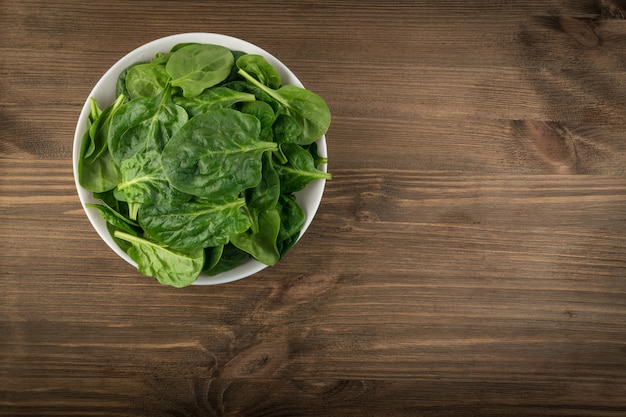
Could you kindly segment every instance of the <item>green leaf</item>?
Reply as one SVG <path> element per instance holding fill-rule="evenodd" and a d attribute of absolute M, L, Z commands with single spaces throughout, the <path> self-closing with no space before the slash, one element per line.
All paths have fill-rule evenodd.
<path fill-rule="evenodd" d="M 268 103 L 261 101 L 253 101 L 242 104 L 239 110 L 243 113 L 252 115 L 259 119 L 261 128 L 259 136 L 260 140 L 269 142 L 273 140 L 273 134 L 272 127 L 275 121 L 276 116 L 272 108 Z"/>
<path fill-rule="evenodd" d="M 152 204 L 145 204 L 140 207 L 138 217 L 139 223 L 149 236 L 169 247 L 182 251 L 187 251 L 199 248 L 222 245 L 227 243 L 230 235 L 243 232 L 250 227 L 250 221 L 244 210 L 245 204 L 244 197 L 229 201 L 221 200 L 204 201 L 200 202 L 193 201 L 177 206 L 160 206 Z"/>
<path fill-rule="evenodd" d="M 204 262 L 204 251 L 202 248 L 193 250 L 188 253 L 179 252 L 142 238 L 119 231 L 114 231 L 114 237 L 130 242 L 131 246 L 127 251 L 128 255 L 136 262 L 138 271 L 144 275 L 154 277 L 162 284 L 178 288 L 184 287 L 192 284 L 197 279 L 201 272 Z"/>
<path fill-rule="evenodd" d="M 129 71 L 135 66 L 144 64 L 141 61 L 130 66 L 122 71 L 118 77 L 116 84 L 116 98 L 123 94 L 125 97 L 125 101 L 129 100 L 130 95 L 126 87 L 126 77 Z"/>
<path fill-rule="evenodd" d="M 172 53 L 166 64 L 166 70 L 172 78 L 171 85 L 182 88 L 184 97 L 193 97 L 199 95 L 202 91 L 219 83 L 224 80 L 230 75 L 231 69 L 234 64 L 234 57 L 230 50 L 224 47 L 218 45 L 200 44 L 190 44 L 184 46 Z"/>
<path fill-rule="evenodd" d="M 211 270 L 216 267 L 220 260 L 222 256 L 224 248 L 224 245 L 217 245 L 219 246 L 209 247 L 204 249 L 205 253 L 205 262 L 203 267 L 203 271 Z"/>
<path fill-rule="evenodd" d="M 90 149 L 89 155 L 85 154 L 83 157 L 86 163 L 93 163 L 98 158 L 107 152 L 108 148 L 108 140 L 107 142 L 109 128 L 113 117 L 124 101 L 125 97 L 120 95 L 110 106 L 101 111 L 95 110 L 95 112 L 98 116 L 91 124 L 89 128 L 89 136 L 92 142 Z M 93 105 L 97 110 L 97 104 L 95 103 L 95 99 L 92 98 Z"/>
<path fill-rule="evenodd" d="M 302 128 L 302 134 L 298 142 L 299 144 L 304 145 L 310 144 L 318 139 L 326 133 L 330 125 L 331 117 L 330 111 L 325 101 L 318 95 L 309 90 L 291 85 L 287 85 L 275 90 L 265 86 L 245 71 L 240 69 L 238 73 L 252 84 L 262 90 L 279 103 L 282 107 L 282 113 L 286 114 L 294 118 Z"/>
<path fill-rule="evenodd" d="M 302 133 L 302 128 L 294 118 L 286 114 L 279 114 L 272 126 L 273 139 L 278 143 L 297 143 L 301 141 Z"/>
<path fill-rule="evenodd" d="M 169 206 L 179 204 L 190 200 L 192 196 L 184 193 L 172 187 L 164 174 L 160 160 L 160 154 L 154 150 L 150 150 L 145 153 L 139 153 L 130 158 L 123 161 L 120 166 L 120 170 L 122 178 L 116 189 L 116 193 L 123 193 L 124 198 L 120 198 L 118 194 L 118 198 L 132 205 L 147 203 Z M 136 212 L 134 209 L 131 218 L 136 218 Z"/>
<path fill-rule="evenodd" d="M 106 221 L 118 229 L 125 231 L 127 233 L 137 236 L 138 232 L 136 229 L 138 225 L 130 220 L 126 218 L 109 206 L 102 204 L 94 204 L 88 203 L 85 207 L 91 208 L 97 210 Z"/>
<path fill-rule="evenodd" d="M 213 110 L 230 107 L 235 104 L 241 102 L 252 102 L 256 99 L 253 94 L 237 91 L 221 86 L 216 86 L 206 90 L 197 96 L 191 98 L 178 96 L 174 97 L 173 101 L 185 109 L 190 117 Z"/>
<path fill-rule="evenodd" d="M 104 154 L 91 163 L 86 162 L 84 158 L 80 158 L 78 162 L 78 180 L 80 185 L 84 188 L 93 192 L 105 192 L 114 189 L 121 177 L 117 164 L 107 151 Z"/>
<path fill-rule="evenodd" d="M 294 236 L 298 236 L 306 220 L 306 216 L 303 210 L 297 203 L 295 197 L 291 194 L 281 194 L 277 205 L 277 209 L 280 215 L 281 221 L 281 226 L 277 240 L 280 242 L 285 241 Z"/>
<path fill-rule="evenodd" d="M 187 122 L 188 116 L 185 110 L 171 101 L 169 89 L 164 94 L 152 98 L 142 97 L 136 98 L 122 105 L 116 112 L 112 118 L 108 134 L 108 143 L 109 149 L 115 161 L 119 164 L 125 159 L 129 159 L 138 153 L 152 150 L 161 151 L 171 136 Z"/>
<path fill-rule="evenodd" d="M 280 253 L 277 247 L 277 238 L 280 228 L 280 216 L 276 208 L 262 212 L 259 216 L 259 229 L 257 233 L 254 233 L 250 230 L 244 233 L 231 236 L 230 240 L 233 245 L 246 252 L 251 254 L 254 258 L 263 263 L 270 266 L 276 264 L 280 258 Z"/>
<path fill-rule="evenodd" d="M 255 233 L 259 230 L 258 219 L 259 215 L 264 211 L 272 209 L 276 207 L 280 194 L 280 184 L 279 177 L 273 165 L 270 152 L 263 155 L 262 176 L 258 184 L 253 188 L 246 190 L 246 203 L 251 219 L 251 228 Z"/>
<path fill-rule="evenodd" d="M 318 170 L 315 165 L 313 157 L 309 151 L 296 144 L 284 144 L 280 146 L 288 161 L 286 164 L 275 164 L 276 171 L 278 172 L 280 179 L 282 193 L 293 193 L 302 190 L 311 182 L 318 179 L 324 179 L 329 180 L 333 177 L 329 173 Z"/>
<path fill-rule="evenodd" d="M 155 97 L 164 93 L 170 79 L 169 75 L 166 71 L 164 65 L 148 63 L 133 66 L 128 71 L 125 79 L 126 89 L 131 99 L 139 97 Z"/>
<path fill-rule="evenodd" d="M 241 250 L 229 243 L 224 246 L 220 257 L 216 264 L 210 268 L 206 268 L 204 272 L 209 276 L 213 276 L 233 269 L 241 265 L 250 259 L 250 254 Z"/>
<path fill-rule="evenodd" d="M 318 150 L 318 146 L 316 142 L 315 142 L 308 146 L 308 149 L 311 154 L 313 158 L 314 164 L 314 166 L 319 167 L 320 165 L 327 164 L 328 160 L 327 157 L 324 157 L 320 155 Z"/>
<path fill-rule="evenodd" d="M 198 115 L 190 119 L 171 139 L 162 151 L 162 164 L 166 176 L 173 186 L 186 193 L 206 198 L 231 199 L 246 189 L 255 186 L 261 180 L 262 152 L 275 150 L 278 146 L 272 142 L 259 141 L 260 123 L 256 117 L 244 114 L 232 109 L 221 109 Z"/>
<path fill-rule="evenodd" d="M 253 94 L 255 95 L 256 100 L 264 102 L 270 105 L 275 112 L 281 109 L 281 105 L 263 90 L 255 85 L 242 79 L 243 80 L 234 80 L 230 82 L 223 84 L 223 86 L 233 90 Z"/>
<path fill-rule="evenodd" d="M 282 82 L 281 77 L 277 70 L 270 64 L 266 60 L 263 56 L 254 54 L 246 54 L 239 57 L 236 62 L 237 69 L 238 68 L 245 71 L 261 83 L 269 88 L 276 89 L 280 87 Z"/>
<path fill-rule="evenodd" d="M 113 189 L 119 181 L 120 175 L 117 164 L 112 158 L 108 150 L 107 136 L 111 120 L 113 116 L 123 101 L 125 96 L 119 96 L 116 101 L 104 110 L 100 110 L 95 99 L 90 98 L 90 114 L 88 122 L 88 129 L 84 134 L 82 140 L 80 157 L 78 161 L 78 182 L 84 188 L 94 192 L 104 192 Z"/>

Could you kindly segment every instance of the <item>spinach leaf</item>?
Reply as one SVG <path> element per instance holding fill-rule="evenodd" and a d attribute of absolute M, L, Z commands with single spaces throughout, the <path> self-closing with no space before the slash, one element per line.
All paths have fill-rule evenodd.
<path fill-rule="evenodd" d="M 168 206 L 180 204 L 190 200 L 192 196 L 184 193 L 172 187 L 165 177 L 160 160 L 160 155 L 156 150 L 151 150 L 144 153 L 139 153 L 128 159 L 122 161 L 120 168 L 122 178 L 116 189 L 116 195 L 119 200 L 126 201 L 131 208 L 130 213 L 130 218 L 137 219 L 137 214 L 138 204 L 144 203 L 148 203 Z"/>
<path fill-rule="evenodd" d="M 108 145 L 106 139 L 112 117 L 122 102 L 124 97 L 120 96 L 113 104 L 104 110 L 100 110 L 95 99 L 90 99 L 90 113 L 87 131 L 83 135 L 81 146 L 81 156 L 78 161 L 78 181 L 81 186 L 93 192 L 104 192 L 113 189 L 119 181 L 120 175 L 117 164 L 108 151 Z"/>
<path fill-rule="evenodd" d="M 275 89 L 279 88 L 282 84 L 281 77 L 277 70 L 272 66 L 267 61 L 263 56 L 254 54 L 244 54 L 237 59 L 236 64 L 237 68 L 241 69 L 251 75 L 262 84 L 270 88 Z"/>
<path fill-rule="evenodd" d="M 238 73 L 251 83 L 266 93 L 275 100 L 282 106 L 282 113 L 286 114 L 294 118 L 302 128 L 302 134 L 298 143 L 304 145 L 314 142 L 326 133 L 330 125 L 331 119 L 330 111 L 325 101 L 318 95 L 309 90 L 290 85 L 283 86 L 276 90 L 270 88 L 261 83 L 241 68 Z"/>
<path fill-rule="evenodd" d="M 78 181 L 81 186 L 88 190 L 96 192 L 103 192 L 115 187 L 117 181 L 108 182 L 107 179 L 114 176 L 119 177 L 119 172 L 115 163 L 112 159 L 107 160 L 101 158 L 94 163 L 87 163 L 84 154 L 94 152 L 93 142 L 90 138 L 87 130 L 82 137 L 81 152 L 81 157 L 78 162 L 77 171 Z"/>
<path fill-rule="evenodd" d="M 286 164 L 275 164 L 276 170 L 279 174 L 282 193 L 291 193 L 299 191 L 303 189 L 311 182 L 317 179 L 325 179 L 329 180 L 333 177 L 329 173 L 318 170 L 314 164 L 313 157 L 309 151 L 296 144 L 287 143 L 280 146 L 288 161 Z"/>
<path fill-rule="evenodd" d="M 116 97 L 118 97 L 123 94 L 125 98 L 124 102 L 129 100 L 130 95 L 126 87 L 126 78 L 129 71 L 135 66 L 144 64 L 141 62 L 137 63 L 133 64 L 121 72 L 116 82 L 116 90 L 115 88 Z"/>
<path fill-rule="evenodd" d="M 308 146 L 308 149 L 311 154 L 313 158 L 314 164 L 314 166 L 319 167 L 320 165 L 327 164 L 328 160 L 327 157 L 324 157 L 320 155 L 318 151 L 318 146 L 315 142 Z"/>
<path fill-rule="evenodd" d="M 197 96 L 189 98 L 182 96 L 174 96 L 173 101 L 185 109 L 190 117 L 213 110 L 230 107 L 236 103 L 245 102 L 252 102 L 256 100 L 255 95 L 230 89 L 222 86 L 216 86 L 206 90 Z"/>
<path fill-rule="evenodd" d="M 131 247 L 127 250 L 128 255 L 136 262 L 138 271 L 145 275 L 154 277 L 162 284 L 168 285 L 179 288 L 187 286 L 191 284 L 198 278 L 204 264 L 204 251 L 202 248 L 193 250 L 187 253 L 179 252 L 142 238 L 125 233 L 117 230 L 114 234 L 116 238 L 124 240 L 130 243 Z"/>
<path fill-rule="evenodd" d="M 147 63 L 134 66 L 127 71 L 125 80 L 126 90 L 131 99 L 139 97 L 154 97 L 163 94 L 168 84 L 170 77 L 163 65 L 151 63 Z"/>
<path fill-rule="evenodd" d="M 243 233 L 231 236 L 230 240 L 233 245 L 250 254 L 256 259 L 264 264 L 272 266 L 280 259 L 280 253 L 277 247 L 277 237 L 279 233 L 281 220 L 277 209 L 270 209 L 262 212 L 259 216 L 259 229 L 256 233 L 249 230 Z"/>
<path fill-rule="evenodd" d="M 166 206 L 151 204 L 143 204 L 139 209 L 138 219 L 139 223 L 149 236 L 169 247 L 182 251 L 188 251 L 199 248 L 222 245 L 227 243 L 231 235 L 243 232 L 250 227 L 250 220 L 244 210 L 245 204 L 244 197 L 233 200 L 192 201 L 178 206 Z"/>
<path fill-rule="evenodd" d="M 238 69 L 236 65 L 231 66 L 231 71 L 228 77 L 219 84 L 221 85 L 233 81 L 241 80 L 242 78 L 238 73 Z M 247 54 L 245 52 L 241 51 L 234 50 L 230 52 L 233 54 L 234 62 L 236 62 L 240 56 Z"/>
<path fill-rule="evenodd" d="M 278 175 L 273 165 L 270 152 L 263 155 L 262 168 L 262 177 L 258 184 L 253 188 L 246 190 L 246 204 L 251 220 L 251 228 L 254 233 L 258 232 L 259 228 L 258 219 L 260 214 L 264 211 L 272 209 L 276 207 L 280 194 L 280 184 Z"/>
<path fill-rule="evenodd" d="M 219 246 L 209 247 L 204 249 L 205 253 L 205 262 L 203 266 L 203 271 L 210 270 L 214 268 L 217 265 L 221 258 L 224 250 L 224 245 L 217 245 Z"/>
<path fill-rule="evenodd" d="M 107 137 L 111 121 L 112 118 L 124 101 L 124 97 L 121 96 L 117 98 L 113 104 L 101 111 L 99 111 L 97 104 L 93 98 L 92 100 L 93 106 L 95 106 L 97 117 L 90 126 L 88 133 L 91 143 L 89 146 L 89 150 L 88 155 L 84 155 L 85 162 L 92 163 L 98 158 L 105 154 L 108 149 Z"/>
<path fill-rule="evenodd" d="M 188 44 L 173 52 L 166 64 L 166 70 L 172 78 L 171 85 L 182 88 L 184 97 L 193 97 L 199 95 L 202 91 L 223 81 L 230 75 L 234 60 L 233 54 L 226 48 L 218 45 L 196 44 Z"/>
<path fill-rule="evenodd" d="M 254 101 L 250 102 L 247 102 L 240 106 L 239 110 L 243 113 L 252 115 L 259 119 L 261 126 L 261 130 L 259 136 L 260 140 L 269 142 L 273 140 L 273 136 L 272 127 L 276 118 L 275 114 L 272 108 L 268 103 L 261 101 Z"/>
<path fill-rule="evenodd" d="M 209 198 L 229 199 L 239 195 L 243 190 L 255 186 L 261 180 L 262 152 L 275 150 L 278 146 L 272 142 L 259 141 L 260 124 L 258 118 L 230 109 L 221 109 L 197 115 L 192 118 L 172 137 L 163 150 L 161 158 L 165 175 L 175 188 L 192 195 Z"/>
<path fill-rule="evenodd" d="M 256 100 L 264 102 L 270 105 L 275 112 L 281 109 L 281 105 L 264 91 L 258 87 L 244 80 L 235 80 L 221 85 L 233 90 L 249 93 L 255 95 Z"/>
<path fill-rule="evenodd" d="M 96 147 L 94 139 L 91 133 L 91 128 L 102 112 L 96 100 L 92 96 L 89 101 L 90 111 L 87 122 L 87 129 L 82 139 L 81 146 L 81 158 L 89 158 L 94 152 Z"/>
<path fill-rule="evenodd" d="M 115 113 L 112 119 L 108 134 L 108 146 L 114 160 L 119 164 L 122 160 L 130 158 L 138 153 L 152 150 L 161 151 L 171 136 L 188 121 L 188 115 L 184 109 L 172 102 L 170 95 L 172 90 L 168 89 L 162 94 L 155 97 L 142 97 L 136 98 L 122 105 Z"/>
<path fill-rule="evenodd" d="M 108 223 L 117 228 L 135 236 L 139 235 L 138 228 L 138 224 L 123 216 L 119 213 L 109 206 L 104 204 L 94 204 L 88 203 L 85 207 L 91 208 L 97 210 Z"/>
<path fill-rule="evenodd" d="M 155 64 L 160 64 L 165 65 L 173 53 L 178 50 L 185 46 L 199 44 L 194 42 L 189 42 L 187 43 L 180 43 L 175 45 L 171 48 L 169 52 L 165 53 L 158 52 L 150 62 L 150 63 Z"/>
<path fill-rule="evenodd" d="M 115 190 L 108 190 L 110 191 L 99 193 L 92 193 L 92 196 L 103 204 L 109 207 L 113 210 L 117 212 L 122 217 L 126 219 L 130 219 L 128 213 L 129 215 L 128 205 L 126 202 L 118 200 L 115 195 Z M 138 226 L 135 221 L 130 221 L 131 224 Z"/>
<path fill-rule="evenodd" d="M 250 254 L 239 249 L 230 243 L 224 246 L 220 258 L 215 265 L 210 268 L 207 268 L 203 271 L 210 276 L 214 276 L 220 273 L 228 271 L 243 264 L 250 259 Z"/>
<path fill-rule="evenodd" d="M 302 128 L 294 118 L 286 114 L 279 114 L 275 122 L 272 126 L 273 139 L 278 143 L 297 143 L 301 140 L 302 134 Z"/>
<path fill-rule="evenodd" d="M 303 210 L 297 203 L 294 194 L 281 194 L 276 207 L 280 215 L 281 221 L 281 225 L 277 240 L 281 242 L 285 241 L 294 236 L 298 237 L 300 231 L 304 225 L 306 220 L 306 216 Z"/>

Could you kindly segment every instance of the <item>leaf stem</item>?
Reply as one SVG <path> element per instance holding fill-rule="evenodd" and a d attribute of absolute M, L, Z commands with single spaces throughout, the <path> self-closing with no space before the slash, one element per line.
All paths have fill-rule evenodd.
<path fill-rule="evenodd" d="M 238 73 L 251 83 L 266 93 L 283 106 L 287 107 L 288 105 L 279 94 L 277 94 L 275 90 L 265 85 L 249 74 L 243 69 L 238 69 Z"/>

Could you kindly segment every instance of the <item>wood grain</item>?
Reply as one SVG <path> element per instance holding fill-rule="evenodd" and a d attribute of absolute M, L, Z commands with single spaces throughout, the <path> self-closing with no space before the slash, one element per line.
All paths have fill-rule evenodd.
<path fill-rule="evenodd" d="M 81 2 L 77 1 L 0 0 L 0 308 L 0 415 L 5 416 L 515 416 L 624 416 L 626 410 L 626 3 L 617 0 L 441 1 L 394 1 L 214 2 L 158 0 Z M 175 33 L 195 31 L 225 33 L 253 42 L 277 56 L 330 105 L 334 119 L 327 137 L 332 178 L 312 227 L 281 263 L 250 278 L 226 285 L 177 289 L 160 286 L 119 259 L 98 237 L 80 207 L 72 172 L 72 142 L 79 111 L 99 77 L 124 54 L 152 39 Z"/>

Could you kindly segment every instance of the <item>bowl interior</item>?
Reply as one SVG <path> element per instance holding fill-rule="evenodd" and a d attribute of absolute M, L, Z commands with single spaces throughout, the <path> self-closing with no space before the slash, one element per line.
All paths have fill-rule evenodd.
<path fill-rule="evenodd" d="M 124 56 L 109 69 L 96 84 L 90 93 L 82 109 L 78 120 L 73 143 L 73 164 L 74 176 L 78 194 L 84 210 L 89 220 L 99 235 L 111 249 L 127 262 L 136 267 L 136 263 L 115 243 L 106 226 L 106 222 L 97 211 L 86 207 L 86 203 L 97 203 L 90 192 L 82 187 L 78 182 L 77 170 L 82 138 L 87 126 L 87 122 L 89 115 L 89 97 L 95 98 L 103 109 L 115 100 L 115 86 L 120 73 L 132 64 L 151 60 L 158 52 L 166 53 L 176 44 L 188 42 L 194 42 L 220 45 L 232 50 L 262 55 L 271 64 L 277 69 L 280 74 L 284 85 L 288 84 L 303 87 L 302 83 L 285 65 L 272 55 L 259 47 L 240 39 L 222 34 L 200 33 L 186 33 L 166 37 L 158 39 L 141 46 Z M 300 238 L 309 226 L 320 204 L 326 180 L 316 180 L 310 184 L 303 190 L 296 194 L 296 200 L 305 213 L 306 221 L 300 233 Z M 213 276 L 202 274 L 193 285 L 204 285 L 226 283 L 247 277 L 262 270 L 268 266 L 252 259 L 247 262 L 229 271 Z M 321 137 L 317 142 L 319 155 L 326 157 L 327 153 L 325 137 Z M 326 166 L 320 166 L 321 170 L 326 171 Z"/>

